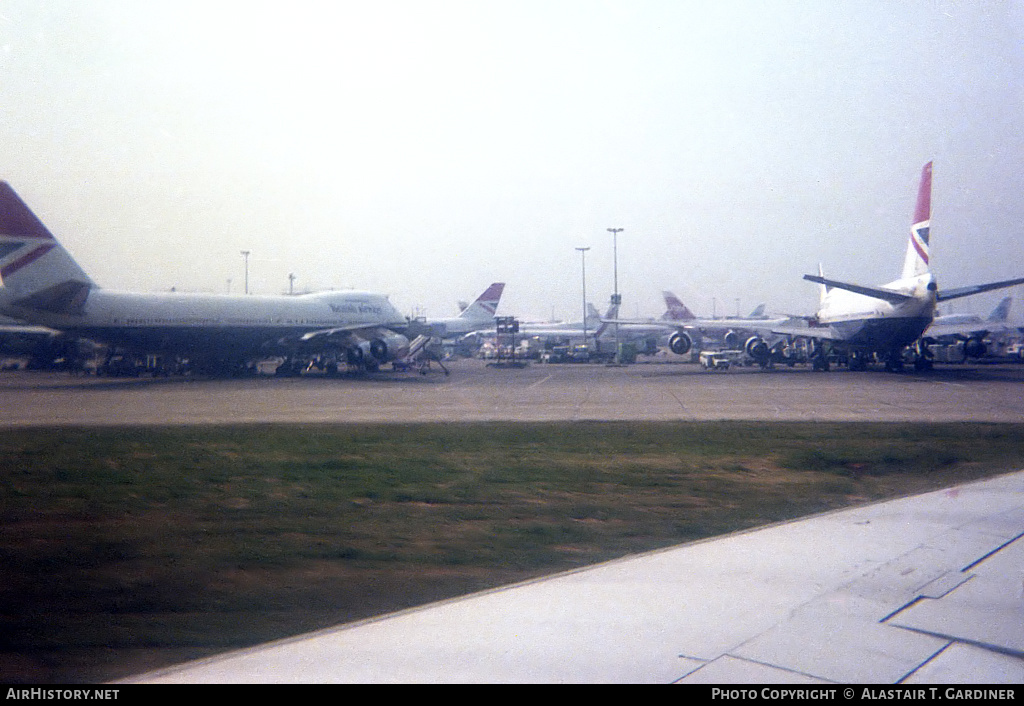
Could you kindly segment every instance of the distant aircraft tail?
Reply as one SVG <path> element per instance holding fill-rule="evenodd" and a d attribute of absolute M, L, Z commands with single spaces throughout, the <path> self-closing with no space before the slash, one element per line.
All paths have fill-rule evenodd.
<path fill-rule="evenodd" d="M 80 312 L 91 288 L 95 285 L 68 253 L 6 182 L 0 182 L 0 281 L 4 285 L 0 292 L 0 301 L 7 310 L 17 314 L 16 309 L 28 309 L 63 314 L 72 314 Z"/>
<path fill-rule="evenodd" d="M 932 172 L 932 162 L 928 162 L 923 168 L 920 181 L 915 212 L 901 277 L 903 279 L 908 279 L 928 272 L 930 265 L 929 234 L 930 228 L 930 211 Z"/>
<path fill-rule="evenodd" d="M 492 323 L 503 292 L 504 283 L 492 283 L 476 300 L 462 311 L 458 318 L 488 324 Z"/>
<path fill-rule="evenodd" d="M 619 305 L 611 304 L 606 314 L 595 332 L 594 336 L 595 340 L 601 337 L 608 329 L 612 324 L 608 322 L 618 318 Z"/>
<path fill-rule="evenodd" d="M 681 321 L 696 319 L 696 317 L 681 301 L 676 295 L 669 291 L 663 291 L 663 296 L 666 306 L 666 312 L 662 315 L 662 320 Z"/>
<path fill-rule="evenodd" d="M 585 323 L 589 327 L 596 328 L 600 326 L 601 320 L 601 314 L 592 303 L 588 302 L 587 305 L 587 311 Z"/>
<path fill-rule="evenodd" d="M 1004 297 L 990 314 L 987 320 L 992 323 L 1005 322 L 1008 320 L 1009 312 L 1012 301 L 1012 297 Z"/>
<path fill-rule="evenodd" d="M 762 303 L 757 306 L 748 316 L 747 318 L 752 319 L 761 319 L 766 317 L 765 311 L 766 309 L 766 304 Z"/>

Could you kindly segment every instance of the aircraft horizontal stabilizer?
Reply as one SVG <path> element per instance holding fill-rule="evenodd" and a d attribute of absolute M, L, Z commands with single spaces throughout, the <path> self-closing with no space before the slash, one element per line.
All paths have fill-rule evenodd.
<path fill-rule="evenodd" d="M 938 292 L 937 297 L 937 301 L 945 301 L 1003 288 L 1014 286 L 1020 284 L 1024 284 L 1024 278 L 1018 278 L 1016 279 L 946 290 Z"/>
<path fill-rule="evenodd" d="M 861 295 L 883 300 L 895 304 L 899 304 L 913 299 L 914 297 L 910 295 L 886 289 L 857 285 L 824 278 L 816 275 L 804 275 L 804 279 L 813 282 L 834 288 L 846 290 Z"/>

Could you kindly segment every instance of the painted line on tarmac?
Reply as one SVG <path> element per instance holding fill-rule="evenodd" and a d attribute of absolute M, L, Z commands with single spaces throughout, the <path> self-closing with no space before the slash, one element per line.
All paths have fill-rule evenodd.
<path fill-rule="evenodd" d="M 536 382 L 529 385 L 527 389 L 531 389 L 537 387 L 543 383 L 551 379 L 552 375 L 548 374 L 547 376 Z"/>

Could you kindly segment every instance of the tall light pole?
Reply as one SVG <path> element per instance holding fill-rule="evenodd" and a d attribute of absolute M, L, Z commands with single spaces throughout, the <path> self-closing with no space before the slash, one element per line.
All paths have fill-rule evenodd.
<path fill-rule="evenodd" d="M 618 307 L 621 303 L 621 297 L 618 290 L 617 277 L 617 236 L 619 232 L 622 232 L 623 228 L 607 228 L 607 231 L 613 233 L 613 278 L 614 292 L 611 299 L 611 303 L 614 308 L 615 316 L 615 354 L 614 359 L 616 364 L 621 364 L 620 351 L 620 335 L 618 320 L 619 316 Z"/>
<path fill-rule="evenodd" d="M 249 294 L 249 287 L 248 264 L 250 252 L 249 250 L 244 250 L 240 252 L 244 256 L 245 270 L 245 288 L 244 290 L 245 294 Z"/>
<path fill-rule="evenodd" d="M 582 268 L 583 320 L 582 318 L 583 332 L 583 343 L 585 347 L 587 344 L 587 312 L 585 262 L 585 253 L 591 248 L 587 247 L 577 247 L 576 250 L 581 252 Z"/>

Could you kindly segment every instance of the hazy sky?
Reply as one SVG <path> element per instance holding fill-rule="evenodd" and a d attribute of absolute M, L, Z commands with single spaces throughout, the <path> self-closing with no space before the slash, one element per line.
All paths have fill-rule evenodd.
<path fill-rule="evenodd" d="M 800 277 L 822 265 L 833 277 L 877 285 L 899 276 L 921 165 L 935 159 L 931 258 L 942 288 L 1024 275 L 1020 244 L 1024 214 L 1024 14 L 1016 3 L 927 0 L 882 1 L 522 0 L 309 1 L 1 0 L 0 5 L 0 177 L 10 182 L 101 287 L 132 290 L 243 291 L 243 250 L 250 250 L 250 290 L 261 294 L 287 291 L 290 272 L 299 290 L 351 287 L 386 292 L 401 311 L 450 316 L 493 281 L 508 282 L 499 312 L 529 318 L 578 318 L 581 306 L 581 247 L 587 247 L 587 294 L 603 311 L 613 288 L 612 227 L 618 227 L 619 286 L 626 316 L 661 314 L 661 290 L 672 289 L 698 314 L 744 312 L 765 301 L 771 310 L 810 313 L 818 290 Z M 1002 293 L 958 301 L 956 311 L 989 310 Z"/>

